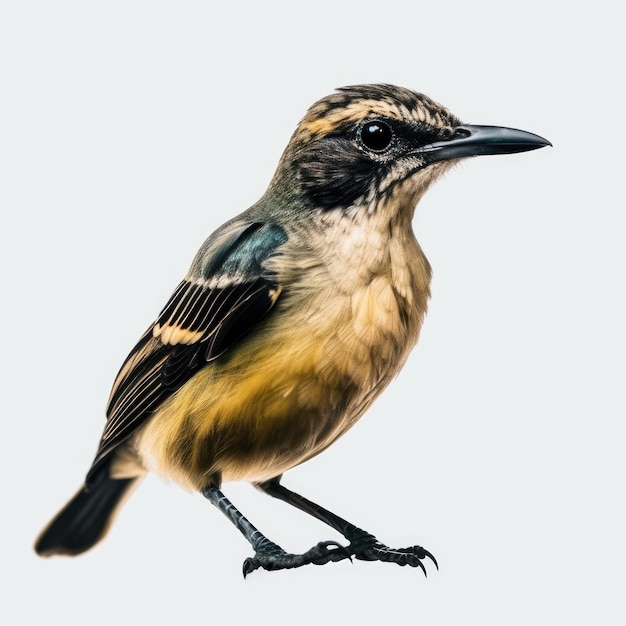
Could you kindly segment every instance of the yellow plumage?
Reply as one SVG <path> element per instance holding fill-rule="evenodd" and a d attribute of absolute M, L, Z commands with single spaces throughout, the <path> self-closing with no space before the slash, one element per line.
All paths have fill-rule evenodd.
<path fill-rule="evenodd" d="M 352 426 L 400 368 L 417 339 L 428 296 L 429 268 L 421 262 L 404 264 L 404 280 L 393 282 L 390 272 L 367 279 L 350 294 L 342 293 L 330 276 L 325 276 L 326 289 L 308 292 L 303 287 L 292 297 L 284 292 L 272 315 L 254 335 L 243 340 L 235 350 L 205 367 L 162 405 L 135 437 L 133 444 L 145 468 L 172 479 L 190 489 L 200 489 L 208 484 L 231 480 L 263 481 L 280 474 L 321 451 Z"/>

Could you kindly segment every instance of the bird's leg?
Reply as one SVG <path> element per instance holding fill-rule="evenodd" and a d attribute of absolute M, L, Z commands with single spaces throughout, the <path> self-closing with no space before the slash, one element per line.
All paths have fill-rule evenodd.
<path fill-rule="evenodd" d="M 350 553 L 342 546 L 334 541 L 321 542 L 303 554 L 290 554 L 264 536 L 226 497 L 219 488 L 209 487 L 202 491 L 203 495 L 224 514 L 238 528 L 254 549 L 255 556 L 247 558 L 243 565 L 243 572 L 244 578 L 250 573 L 259 568 L 268 570 L 289 569 L 313 563 L 319 565 L 350 558 Z"/>
<path fill-rule="evenodd" d="M 438 565 L 434 556 L 428 551 L 420 546 L 397 549 L 390 548 L 378 541 L 376 537 L 350 523 L 342 518 L 281 485 L 278 478 L 255 484 L 262 491 L 287 503 L 309 514 L 330 526 L 343 535 L 351 544 L 345 548 L 351 555 L 360 560 L 375 560 L 395 563 L 402 566 L 420 567 L 426 576 L 426 569 L 423 563 L 424 558 L 430 558 L 438 569 Z"/>

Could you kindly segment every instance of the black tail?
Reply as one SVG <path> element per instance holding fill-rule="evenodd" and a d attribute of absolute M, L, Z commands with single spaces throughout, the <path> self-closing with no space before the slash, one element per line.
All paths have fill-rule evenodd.
<path fill-rule="evenodd" d="M 35 543 L 35 551 L 41 556 L 64 555 L 77 555 L 89 549 L 105 536 L 118 509 L 141 478 L 113 479 L 103 476 L 90 487 L 83 486 L 42 532 Z"/>

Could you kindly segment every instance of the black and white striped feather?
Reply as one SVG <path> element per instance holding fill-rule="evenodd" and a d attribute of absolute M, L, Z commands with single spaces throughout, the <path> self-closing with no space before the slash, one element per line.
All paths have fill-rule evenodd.
<path fill-rule="evenodd" d="M 217 359 L 269 312 L 278 298 L 281 288 L 276 275 L 263 264 L 267 259 L 277 254 L 277 248 L 287 240 L 285 232 L 276 225 L 255 222 L 231 225 L 219 230 L 207 240 L 196 257 L 188 275 L 178 286 L 156 320 L 148 329 L 124 362 L 114 383 L 107 409 L 107 420 L 96 457 L 87 477 L 88 484 L 107 463 L 113 450 L 132 435 L 161 404 L 211 361 Z"/>

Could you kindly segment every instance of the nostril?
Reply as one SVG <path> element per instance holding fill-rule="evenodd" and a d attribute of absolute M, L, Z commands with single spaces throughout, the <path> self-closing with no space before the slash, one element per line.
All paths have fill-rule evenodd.
<path fill-rule="evenodd" d="M 471 132 L 467 129 L 462 127 L 456 127 L 454 131 L 454 138 L 466 138 L 471 136 Z"/>

